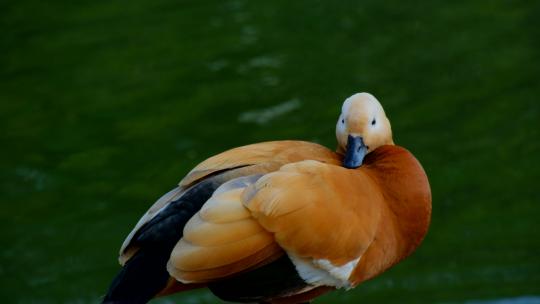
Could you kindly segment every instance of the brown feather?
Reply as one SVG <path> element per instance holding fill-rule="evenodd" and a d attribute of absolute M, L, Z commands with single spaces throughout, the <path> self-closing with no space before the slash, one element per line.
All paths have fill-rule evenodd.
<path fill-rule="evenodd" d="M 288 252 L 300 257 L 306 257 L 314 259 L 326 259 L 336 266 L 340 266 L 361 256 L 373 240 L 384 201 L 379 191 L 374 191 L 377 186 L 371 178 L 360 170 L 349 170 L 339 166 L 323 164 L 315 161 L 306 161 L 284 166 L 279 172 L 268 174 L 260 179 L 254 186 L 256 194 L 246 201 L 245 205 L 264 228 L 275 234 L 276 241 Z"/>
<path fill-rule="evenodd" d="M 274 162 L 280 165 L 310 159 L 336 164 L 340 164 L 340 158 L 332 151 L 323 146 L 314 143 L 301 141 L 284 141 L 278 141 L 266 142 L 248 145 L 229 150 L 209 158 L 198 165 L 186 175 L 179 185 L 184 187 L 190 185 L 204 177 L 219 171 L 236 167 L 250 165 L 259 164 L 267 162 Z"/>
<path fill-rule="evenodd" d="M 367 156 L 365 168 L 377 182 L 384 196 L 386 204 L 379 224 L 377 237 L 365 254 L 353 273 L 352 278 L 355 285 L 379 274 L 408 256 L 417 248 L 425 236 L 429 227 L 431 215 L 431 192 L 428 180 L 424 170 L 416 158 L 404 148 L 396 146 L 383 146 Z"/>
<path fill-rule="evenodd" d="M 404 148 L 393 146 L 384 146 L 373 152 L 366 160 L 365 165 L 357 169 L 351 170 L 314 161 L 305 161 L 284 166 L 277 172 L 268 174 L 260 179 L 244 193 L 244 203 L 263 227 L 274 234 L 277 242 L 289 253 L 301 257 L 315 260 L 322 259 L 327 260 L 335 266 L 340 266 L 361 257 L 361 261 L 349 280 L 354 285 L 383 271 L 401 260 L 412 252 L 420 243 L 428 228 L 431 208 L 431 194 L 425 173 L 416 159 Z"/>
<path fill-rule="evenodd" d="M 155 216 L 157 212 L 163 208 L 172 201 L 182 195 L 186 189 L 198 182 L 212 175 L 225 170 L 230 170 L 221 174 L 220 179 L 224 182 L 237 177 L 255 174 L 262 174 L 278 170 L 282 165 L 293 162 L 309 159 L 315 159 L 323 162 L 337 164 L 341 163 L 340 156 L 323 146 L 313 143 L 301 141 L 275 141 L 254 144 L 235 148 L 216 155 L 200 163 L 183 178 L 178 187 L 166 194 L 153 204 L 150 208 L 141 218 L 126 238 L 123 243 L 120 249 L 119 262 L 122 265 L 138 251 L 137 247 L 130 246 L 132 238 L 141 227 Z"/>

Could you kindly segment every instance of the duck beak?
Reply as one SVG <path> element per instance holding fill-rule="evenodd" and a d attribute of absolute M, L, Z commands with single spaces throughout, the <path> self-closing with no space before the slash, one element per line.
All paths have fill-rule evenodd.
<path fill-rule="evenodd" d="M 347 147 L 345 157 L 343 161 L 343 166 L 349 169 L 353 169 L 357 168 L 361 166 L 364 158 L 367 153 L 367 147 L 364 143 L 363 138 L 359 136 L 348 135 Z"/>

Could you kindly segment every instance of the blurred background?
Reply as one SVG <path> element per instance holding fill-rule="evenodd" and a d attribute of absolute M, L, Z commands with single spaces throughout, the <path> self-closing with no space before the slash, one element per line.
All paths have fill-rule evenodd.
<path fill-rule="evenodd" d="M 540 303 L 540 139 L 540 100 L 540 1 L 254 1 L 240 0 L 218 1 L 14 1 L 0 1 L 0 199 L 0 297 L 3 303 L 97 303 L 119 268 L 116 258 L 119 246 L 136 221 L 159 196 L 173 187 L 194 165 L 212 155 L 232 147 L 268 140 L 302 139 L 335 148 L 334 127 L 343 100 L 357 91 L 371 92 L 381 101 L 392 123 L 396 142 L 414 153 L 429 174 L 433 195 L 433 222 L 425 242 L 413 256 L 377 278 L 347 292 L 334 292 L 319 299 L 314 303 L 502 303 Z M 158 303 L 221 303 L 208 292 L 201 290 L 154 301 Z"/>

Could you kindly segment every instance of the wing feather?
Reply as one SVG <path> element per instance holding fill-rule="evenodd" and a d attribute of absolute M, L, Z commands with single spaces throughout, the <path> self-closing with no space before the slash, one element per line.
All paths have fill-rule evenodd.
<path fill-rule="evenodd" d="M 186 175 L 176 188 L 163 196 L 144 214 L 124 241 L 120 249 L 119 262 L 123 265 L 139 248 L 131 244 L 134 235 L 147 223 L 169 204 L 179 198 L 191 187 L 212 176 L 219 175 L 219 180 L 225 182 L 238 177 L 256 174 L 262 174 L 275 171 L 285 164 L 306 159 L 313 159 L 328 163 L 340 164 L 340 156 L 320 145 L 302 141 L 273 141 L 244 146 L 232 149 L 216 155 L 202 162 Z M 227 221 L 226 217 L 221 215 L 220 220 Z M 202 217 L 214 215 L 202 213 Z M 222 212 L 216 210 L 215 213 Z"/>
<path fill-rule="evenodd" d="M 301 141 L 276 141 L 250 145 L 229 150 L 208 159 L 197 166 L 180 182 L 179 186 L 159 199 L 138 222 L 121 247 L 119 260 L 122 265 L 139 250 L 138 245 L 133 243 L 133 237 L 148 223 L 175 201 L 180 201 L 187 191 L 207 180 L 211 179 L 217 183 L 226 183 L 228 187 L 221 187 L 216 190 L 212 199 L 208 200 L 186 226 L 178 228 L 179 234 L 184 228 L 185 238 L 178 242 L 172 252 L 168 267 L 171 275 L 190 281 L 203 282 L 235 273 L 246 271 L 256 266 L 269 263 L 283 255 L 283 251 L 274 240 L 273 235 L 265 229 L 253 218 L 251 213 L 242 205 L 241 194 L 247 186 L 239 177 L 264 174 L 276 171 L 285 164 L 311 159 L 330 164 L 337 164 L 341 162 L 339 155 L 320 145 Z M 221 256 L 211 254 L 212 251 L 223 252 Z M 197 262 L 207 258 L 207 264 Z M 236 179 L 236 184 L 226 182 Z M 196 265 L 207 265 L 201 268 Z"/>
<path fill-rule="evenodd" d="M 338 267 L 359 259 L 373 241 L 380 218 L 382 208 L 384 207 L 382 194 L 375 181 L 360 170 L 349 170 L 339 166 L 325 164 L 315 161 L 303 161 L 285 166 L 278 171 L 264 176 L 246 190 L 243 198 L 244 204 L 263 227 L 274 235 L 280 246 L 286 250 L 288 254 L 321 264 L 319 260 L 328 262 Z"/>
<path fill-rule="evenodd" d="M 195 246 L 213 247 L 218 246 L 222 246 L 236 242 L 240 240 L 244 240 L 257 234 L 265 235 L 265 233 L 261 233 L 264 229 L 257 222 L 250 218 L 238 220 L 239 221 L 231 221 L 224 223 L 215 223 L 206 221 L 201 218 L 200 214 L 193 216 L 184 229 L 183 240 L 190 243 Z"/>
<path fill-rule="evenodd" d="M 233 274 L 249 270 L 255 266 L 271 262 L 284 253 L 276 243 L 272 234 L 265 230 L 251 215 L 247 209 L 243 206 L 241 198 L 244 189 L 256 181 L 261 175 L 256 175 L 234 179 L 224 184 L 217 189 L 201 210 L 190 219 L 184 228 L 183 237 L 176 245 L 171 255 L 168 265 L 168 270 L 170 274 L 183 283 L 202 282 L 207 282 Z"/>
<path fill-rule="evenodd" d="M 198 165 L 186 175 L 186 177 L 180 182 L 180 186 L 185 187 L 194 183 L 204 177 L 219 171 L 239 167 L 259 164 L 271 161 L 282 165 L 307 159 L 311 159 L 336 164 L 340 164 L 340 158 L 337 154 L 325 147 L 314 143 L 299 141 L 271 141 L 243 146 L 226 151 L 209 158 Z"/>
<path fill-rule="evenodd" d="M 119 263 L 123 266 L 128 259 L 139 249 L 135 247 L 129 248 L 128 247 L 135 234 L 142 226 L 153 218 L 166 206 L 171 202 L 179 198 L 185 191 L 182 187 L 176 187 L 164 195 L 153 204 L 149 209 L 139 220 L 135 226 L 132 230 L 128 235 L 121 246 L 119 253 Z"/>

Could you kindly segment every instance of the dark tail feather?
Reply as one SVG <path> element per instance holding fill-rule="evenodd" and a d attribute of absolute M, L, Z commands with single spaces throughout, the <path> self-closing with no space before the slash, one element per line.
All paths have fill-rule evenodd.
<path fill-rule="evenodd" d="M 150 300 L 165 287 L 169 278 L 169 275 L 165 267 L 170 254 L 162 250 L 148 250 L 152 248 L 143 248 L 138 251 L 124 266 L 114 279 L 111 284 L 107 293 L 103 300 L 103 303 L 115 304 L 126 303 L 134 303 L 132 304 L 146 303 Z"/>
<path fill-rule="evenodd" d="M 175 245 L 182 236 L 183 228 L 187 222 L 201 207 L 210 197 L 217 187 L 223 183 L 223 179 L 219 174 L 200 182 L 190 188 L 179 198 L 171 203 L 137 231 L 130 244 L 141 248 L 125 265 L 112 282 L 102 303 L 131 303 L 135 304 L 146 303 L 167 286 L 169 275 L 166 269 L 167 262 Z"/>

